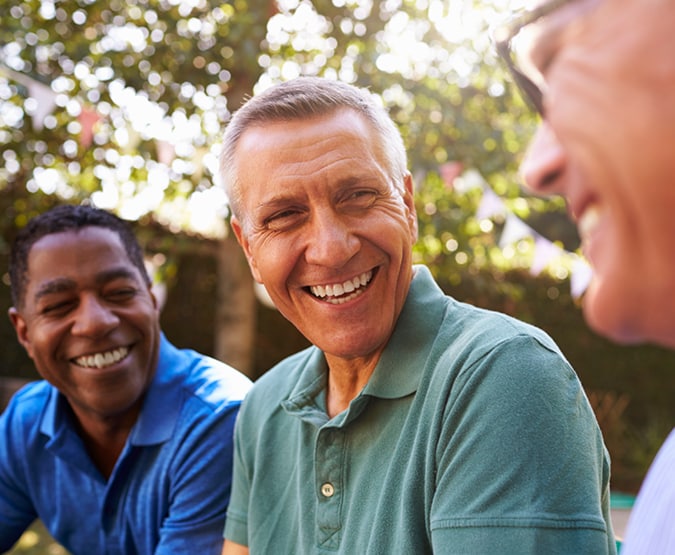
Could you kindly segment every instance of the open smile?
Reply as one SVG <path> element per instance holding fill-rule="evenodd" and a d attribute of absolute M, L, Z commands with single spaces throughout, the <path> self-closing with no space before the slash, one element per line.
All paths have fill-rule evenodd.
<path fill-rule="evenodd" d="M 127 357 L 130 351 L 129 347 L 118 347 L 118 348 L 108 351 L 82 356 L 72 359 L 73 363 L 85 368 L 94 368 L 101 369 L 112 365 Z"/>
<path fill-rule="evenodd" d="M 370 270 L 341 283 L 312 286 L 308 288 L 312 295 L 325 301 L 332 304 L 343 304 L 361 295 L 365 291 L 366 287 L 372 279 L 374 274 L 373 270 Z"/>

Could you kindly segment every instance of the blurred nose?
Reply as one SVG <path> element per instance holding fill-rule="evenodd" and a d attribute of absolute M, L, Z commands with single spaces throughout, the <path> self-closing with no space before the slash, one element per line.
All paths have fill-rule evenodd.
<path fill-rule="evenodd" d="M 337 268 L 341 267 L 357 253 L 360 247 L 360 241 L 353 231 L 348 223 L 331 209 L 314 212 L 310 228 L 310 234 L 307 240 L 307 245 L 305 253 L 305 258 L 308 264 Z"/>
<path fill-rule="evenodd" d="M 563 179 L 566 163 L 566 155 L 551 126 L 545 122 L 540 125 L 533 139 L 521 164 L 520 173 L 527 187 L 537 194 L 562 194 Z"/>
<path fill-rule="evenodd" d="M 97 297 L 92 295 L 81 299 L 75 315 L 75 322 L 71 329 L 72 334 L 90 337 L 99 337 L 105 335 L 119 324 L 119 319 L 113 311 L 107 306 L 105 302 Z"/>

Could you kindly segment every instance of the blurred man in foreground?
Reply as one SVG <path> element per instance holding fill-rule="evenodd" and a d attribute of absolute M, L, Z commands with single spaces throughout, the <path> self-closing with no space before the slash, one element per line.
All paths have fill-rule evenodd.
<path fill-rule="evenodd" d="M 32 522 L 39 518 L 54 538 L 74 555 L 112 554 L 177 555 L 218 553 L 222 545 L 222 528 L 230 493 L 233 427 L 241 401 L 250 386 L 249 380 L 231 367 L 197 353 L 173 347 L 160 331 L 158 310 L 140 247 L 127 224 L 112 214 L 86 206 L 60 206 L 33 219 L 18 234 L 11 253 L 10 270 L 13 306 L 8 312 L 19 339 L 44 380 L 32 383 L 16 394 L 0 419 L 0 552 L 9 549 Z"/>
<path fill-rule="evenodd" d="M 506 316 L 464 305 L 443 294 L 426 267 L 412 265 L 412 248 L 418 234 L 412 182 L 400 133 L 371 94 L 343 83 L 317 78 L 301 78 L 272 88 L 247 102 L 234 116 L 225 133 L 221 169 L 233 210 L 232 226 L 256 280 L 264 285 L 278 308 L 314 345 L 282 362 L 256 382 L 237 420 L 233 493 L 226 523 L 224 553 L 486 553 L 611 553 L 615 550 L 608 510 L 609 465 L 599 429 L 577 377 L 551 340 L 541 331 Z"/>
<path fill-rule="evenodd" d="M 675 92 L 675 6 L 671 0 L 559 0 L 543 3 L 498 37 L 500 49 L 523 91 L 542 116 L 542 123 L 521 166 L 526 183 L 537 192 L 565 195 L 570 213 L 577 221 L 584 251 L 594 269 L 593 279 L 584 299 L 584 313 L 591 328 L 621 343 L 649 342 L 675 349 Z M 662 448 L 648 474 L 632 513 L 621 553 L 675 553 L 675 431 Z M 517 43 L 523 46 L 522 56 L 514 57 L 512 50 Z"/>

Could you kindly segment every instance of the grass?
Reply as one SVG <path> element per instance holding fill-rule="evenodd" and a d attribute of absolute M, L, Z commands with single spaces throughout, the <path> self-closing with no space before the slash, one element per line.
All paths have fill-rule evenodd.
<path fill-rule="evenodd" d="M 40 521 L 36 521 L 22 536 L 17 543 L 6 555 L 68 555 L 68 552 L 51 537 Z"/>

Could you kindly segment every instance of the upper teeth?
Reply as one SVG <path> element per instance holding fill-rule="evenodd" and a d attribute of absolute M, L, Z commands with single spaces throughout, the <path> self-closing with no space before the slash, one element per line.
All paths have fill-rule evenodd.
<path fill-rule="evenodd" d="M 583 213 L 580 217 L 577 222 L 579 233 L 582 238 L 587 237 L 596 227 L 600 219 L 600 211 L 597 205 L 590 205 Z"/>
<path fill-rule="evenodd" d="M 311 286 L 310 289 L 315 296 L 323 298 L 326 297 L 337 297 L 345 294 L 354 292 L 367 284 L 372 278 L 373 273 L 372 270 L 344 282 L 335 284 Z"/>
<path fill-rule="evenodd" d="M 102 368 L 113 364 L 126 357 L 129 351 L 128 347 L 122 347 L 106 352 L 83 356 L 77 358 L 73 361 L 80 366 L 87 367 Z"/>

